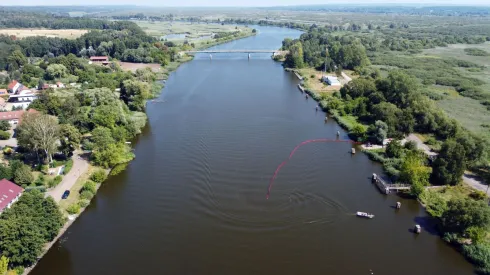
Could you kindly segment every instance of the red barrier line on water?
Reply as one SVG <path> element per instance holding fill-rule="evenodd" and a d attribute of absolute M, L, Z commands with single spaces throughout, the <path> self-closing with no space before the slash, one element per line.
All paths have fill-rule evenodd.
<path fill-rule="evenodd" d="M 310 139 L 312 140 L 307 140 L 302 142 L 295 147 L 291 152 L 288 158 L 285 160 L 278 166 L 270 180 L 269 183 L 267 191 L 266 198 L 267 200 L 270 196 L 270 194 L 273 183 L 282 167 L 290 160 L 298 149 L 302 146 L 310 143 L 319 142 L 343 142 L 347 143 L 360 144 L 360 142 L 356 142 L 351 140 L 329 139 Z"/>

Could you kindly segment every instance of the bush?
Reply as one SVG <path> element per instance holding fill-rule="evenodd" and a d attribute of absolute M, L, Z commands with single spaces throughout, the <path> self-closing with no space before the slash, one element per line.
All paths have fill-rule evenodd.
<path fill-rule="evenodd" d="M 80 212 L 80 208 L 79 204 L 78 204 L 74 203 L 76 204 L 71 204 L 71 205 L 67 207 L 66 211 L 70 214 L 72 215 L 77 214 Z"/>
<path fill-rule="evenodd" d="M 8 121 L 2 120 L 4 121 L 0 121 L 0 130 L 3 131 L 8 131 L 11 127 L 10 123 Z"/>
<path fill-rule="evenodd" d="M 471 262 L 478 266 L 478 267 L 487 269 L 490 268 L 490 246 L 487 244 L 477 244 L 475 245 L 464 245 L 462 248 L 463 255 Z"/>
<path fill-rule="evenodd" d="M 36 182 L 34 182 L 36 186 L 43 186 L 45 182 L 45 176 L 42 174 L 40 174 L 38 178 L 34 181 Z"/>
<path fill-rule="evenodd" d="M 3 148 L 3 152 L 5 155 L 9 155 L 13 153 L 13 149 L 10 147 L 7 146 Z"/>
<path fill-rule="evenodd" d="M 478 200 L 476 201 L 481 200 L 481 201 L 486 200 L 487 196 L 485 192 L 481 191 L 477 190 L 479 191 L 476 191 L 472 192 L 469 196 L 473 199 Z"/>
<path fill-rule="evenodd" d="M 6 140 L 10 139 L 11 135 L 9 132 L 4 131 L 0 130 L 0 140 Z"/>
<path fill-rule="evenodd" d="M 59 176 L 57 176 L 53 179 L 48 182 L 48 186 L 51 188 L 56 186 L 62 181 L 62 177 L 58 175 Z"/>
<path fill-rule="evenodd" d="M 102 183 L 106 178 L 106 174 L 104 170 L 100 170 L 95 171 L 90 177 L 91 180 L 97 183 Z"/>
<path fill-rule="evenodd" d="M 97 189 L 96 185 L 97 184 L 91 181 L 87 181 L 83 186 L 80 191 L 82 193 L 86 191 L 91 192 L 93 194 L 95 194 Z"/>
<path fill-rule="evenodd" d="M 65 175 L 69 173 L 73 166 L 73 160 L 71 159 L 67 161 L 64 168 L 63 173 Z"/>
<path fill-rule="evenodd" d="M 85 200 L 83 199 L 79 201 L 78 204 L 80 207 L 80 208 L 84 208 L 88 206 L 90 203 L 90 201 L 89 200 Z"/>
<path fill-rule="evenodd" d="M 80 198 L 82 199 L 91 200 L 94 196 L 94 194 L 92 192 L 88 191 L 83 191 L 82 193 L 81 191 Z"/>
<path fill-rule="evenodd" d="M 118 174 L 125 170 L 126 166 L 127 168 L 128 163 L 120 163 L 122 164 L 117 164 L 117 165 L 113 167 L 110 173 L 111 176 L 117 175 Z"/>

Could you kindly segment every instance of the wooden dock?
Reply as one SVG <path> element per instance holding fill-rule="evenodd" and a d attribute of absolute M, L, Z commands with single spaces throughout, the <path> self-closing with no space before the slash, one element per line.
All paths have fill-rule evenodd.
<path fill-rule="evenodd" d="M 410 185 L 404 184 L 390 184 L 384 181 L 384 180 L 374 173 L 373 173 L 372 177 L 372 181 L 378 188 L 382 193 L 387 194 L 391 193 L 392 192 L 398 192 L 402 190 L 410 190 Z"/>
<path fill-rule="evenodd" d="M 294 73 L 297 77 L 298 79 L 302 81 L 303 80 L 303 76 L 302 78 L 295 70 Z"/>
<path fill-rule="evenodd" d="M 300 84 L 298 84 L 298 87 L 301 92 L 304 93 L 305 91 L 304 87 Z"/>

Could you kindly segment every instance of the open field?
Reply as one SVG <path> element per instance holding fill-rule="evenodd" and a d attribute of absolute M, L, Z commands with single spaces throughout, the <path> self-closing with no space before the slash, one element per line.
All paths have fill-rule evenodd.
<path fill-rule="evenodd" d="M 176 22 L 161 22 L 139 21 L 135 21 L 142 29 L 150 35 L 157 37 L 159 37 L 171 34 L 187 34 L 182 36 L 172 37 L 168 38 L 168 40 L 183 40 L 186 38 L 189 40 L 199 39 L 202 37 L 210 36 L 211 34 L 219 32 L 232 32 L 245 29 L 245 27 L 241 26 L 237 28 L 232 25 L 224 25 L 214 24 L 198 23 Z"/>
<path fill-rule="evenodd" d="M 151 68 L 153 72 L 160 72 L 162 67 L 161 66 L 160 64 L 156 63 L 139 63 L 123 62 L 119 62 L 119 64 L 122 69 L 134 72 L 138 69 Z"/>
<path fill-rule="evenodd" d="M 21 38 L 33 36 L 59 37 L 60 38 L 75 39 L 88 32 L 88 30 L 72 29 L 58 29 L 54 30 L 48 29 L 0 29 L 0 34 L 3 34 L 11 36 L 16 36 L 17 38 Z"/>
<path fill-rule="evenodd" d="M 430 56 L 447 57 L 451 57 L 475 63 L 482 66 L 490 67 L 490 56 L 476 56 L 470 55 L 465 52 L 465 49 L 470 48 L 475 48 L 483 50 L 490 53 L 490 41 L 482 44 L 452 44 L 445 47 L 438 47 L 431 49 L 427 49 L 423 51 L 423 55 Z"/>
<path fill-rule="evenodd" d="M 464 127 L 473 132 L 481 134 L 483 136 L 490 137 L 490 111 L 476 100 L 469 98 L 461 96 L 456 96 L 454 97 L 449 97 L 445 99 L 437 101 L 437 105 L 441 107 L 448 115 L 448 116 L 453 118 L 460 122 Z"/>

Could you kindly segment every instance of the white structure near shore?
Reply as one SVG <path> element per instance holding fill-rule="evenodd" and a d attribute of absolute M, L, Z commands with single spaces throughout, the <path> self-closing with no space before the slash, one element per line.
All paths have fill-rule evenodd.
<path fill-rule="evenodd" d="M 340 87 L 341 85 L 341 84 L 337 77 L 331 76 L 323 76 L 322 81 L 323 81 L 329 85 L 331 86 L 335 86 Z"/>

